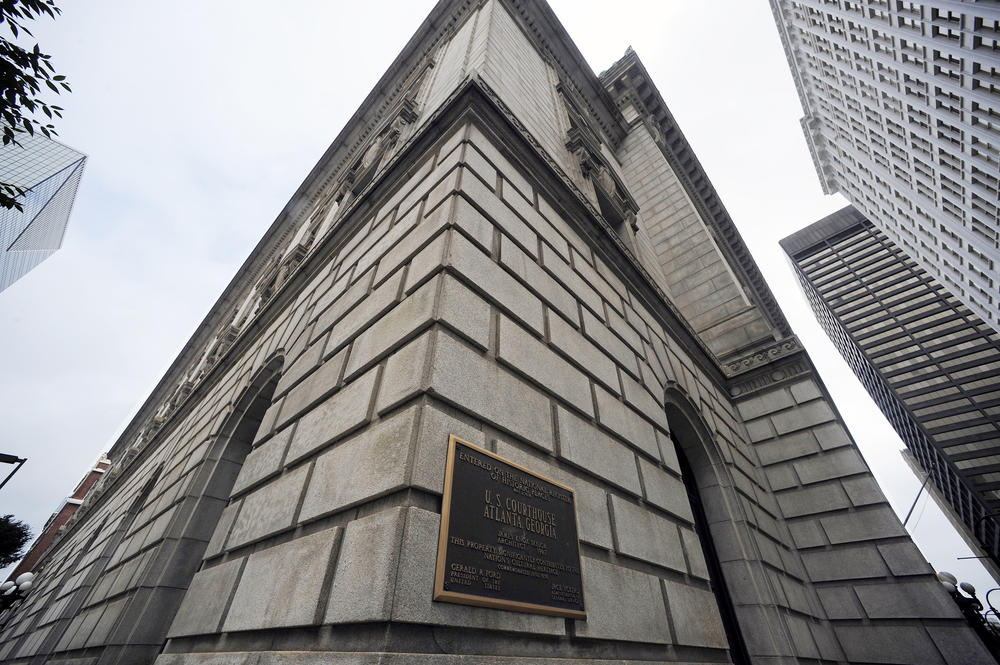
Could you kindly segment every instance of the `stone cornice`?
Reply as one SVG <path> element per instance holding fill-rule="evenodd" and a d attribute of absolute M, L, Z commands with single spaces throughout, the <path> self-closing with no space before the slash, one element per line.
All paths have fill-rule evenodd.
<path fill-rule="evenodd" d="M 600 75 L 601 79 L 609 89 L 625 77 L 631 89 L 630 101 L 642 105 L 637 109 L 648 121 L 653 123 L 659 136 L 658 144 L 668 162 L 684 186 L 700 215 L 709 226 L 718 245 L 725 254 L 728 262 L 750 293 L 754 303 L 761 308 L 771 325 L 783 337 L 792 336 L 791 329 L 729 214 L 687 140 L 636 53 L 630 47 L 621 59 Z"/>
<path fill-rule="evenodd" d="M 169 399 L 192 365 L 224 326 L 233 309 L 256 284 L 260 275 L 286 245 L 292 233 L 315 206 L 322 193 L 328 190 L 328 186 L 365 147 L 385 123 L 387 114 L 398 111 L 396 103 L 415 69 L 425 63 L 428 56 L 481 4 L 483 0 L 440 0 L 380 80 L 304 180 L 227 286 L 218 300 L 107 454 L 117 460 L 138 438 L 149 421 L 154 418 L 162 403 Z"/>

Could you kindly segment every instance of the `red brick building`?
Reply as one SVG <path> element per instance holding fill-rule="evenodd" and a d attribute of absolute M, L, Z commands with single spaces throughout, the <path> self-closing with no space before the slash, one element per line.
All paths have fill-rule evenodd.
<path fill-rule="evenodd" d="M 89 492 L 97 483 L 110 466 L 111 462 L 109 458 L 102 454 L 95 464 L 83 478 L 72 493 L 52 515 L 47 522 L 25 556 L 8 577 L 12 579 L 25 572 L 31 571 L 36 563 L 51 543 L 59 529 L 64 525 L 77 510 Z"/>

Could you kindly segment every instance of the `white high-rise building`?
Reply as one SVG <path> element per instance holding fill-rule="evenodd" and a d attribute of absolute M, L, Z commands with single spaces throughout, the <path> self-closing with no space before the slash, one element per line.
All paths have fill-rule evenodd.
<path fill-rule="evenodd" d="M 805 114 L 801 122 L 825 193 L 841 192 L 899 246 L 992 326 L 1000 331 L 1000 105 L 1000 2 L 943 0 L 770 0 Z"/>

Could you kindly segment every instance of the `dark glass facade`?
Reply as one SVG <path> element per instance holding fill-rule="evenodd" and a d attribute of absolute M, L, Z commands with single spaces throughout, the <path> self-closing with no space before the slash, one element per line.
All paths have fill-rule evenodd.
<path fill-rule="evenodd" d="M 820 323 L 909 449 L 993 561 L 1000 563 L 1000 335 L 931 277 L 857 210 L 849 206 L 781 241 Z"/>

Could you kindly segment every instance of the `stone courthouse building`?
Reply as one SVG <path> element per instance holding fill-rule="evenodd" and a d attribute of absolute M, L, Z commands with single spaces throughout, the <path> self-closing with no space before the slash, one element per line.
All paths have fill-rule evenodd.
<path fill-rule="evenodd" d="M 969 664 L 993 662 L 910 540 L 876 484 L 696 157 L 635 52 L 595 76 L 548 6 L 529 0 L 441 0 L 291 199 L 109 454 L 114 465 L 39 564 L 33 592 L 1 621 L 0 660 L 6 663 L 210 665 L 593 663 L 856 663 Z M 482 496 L 445 495 L 470 477 L 447 461 L 453 434 L 469 444 L 460 455 L 547 496 L 570 497 L 577 524 L 536 507 L 520 510 L 481 549 L 496 567 L 443 563 L 438 547 L 466 543 L 455 526 L 483 513 Z M 436 593 L 442 575 L 452 590 L 466 582 L 463 605 Z M 552 597 L 529 607 L 504 604 L 530 592 Z M 565 560 L 545 559 L 548 546 L 572 552 Z M 580 583 L 551 583 L 556 567 Z"/>

